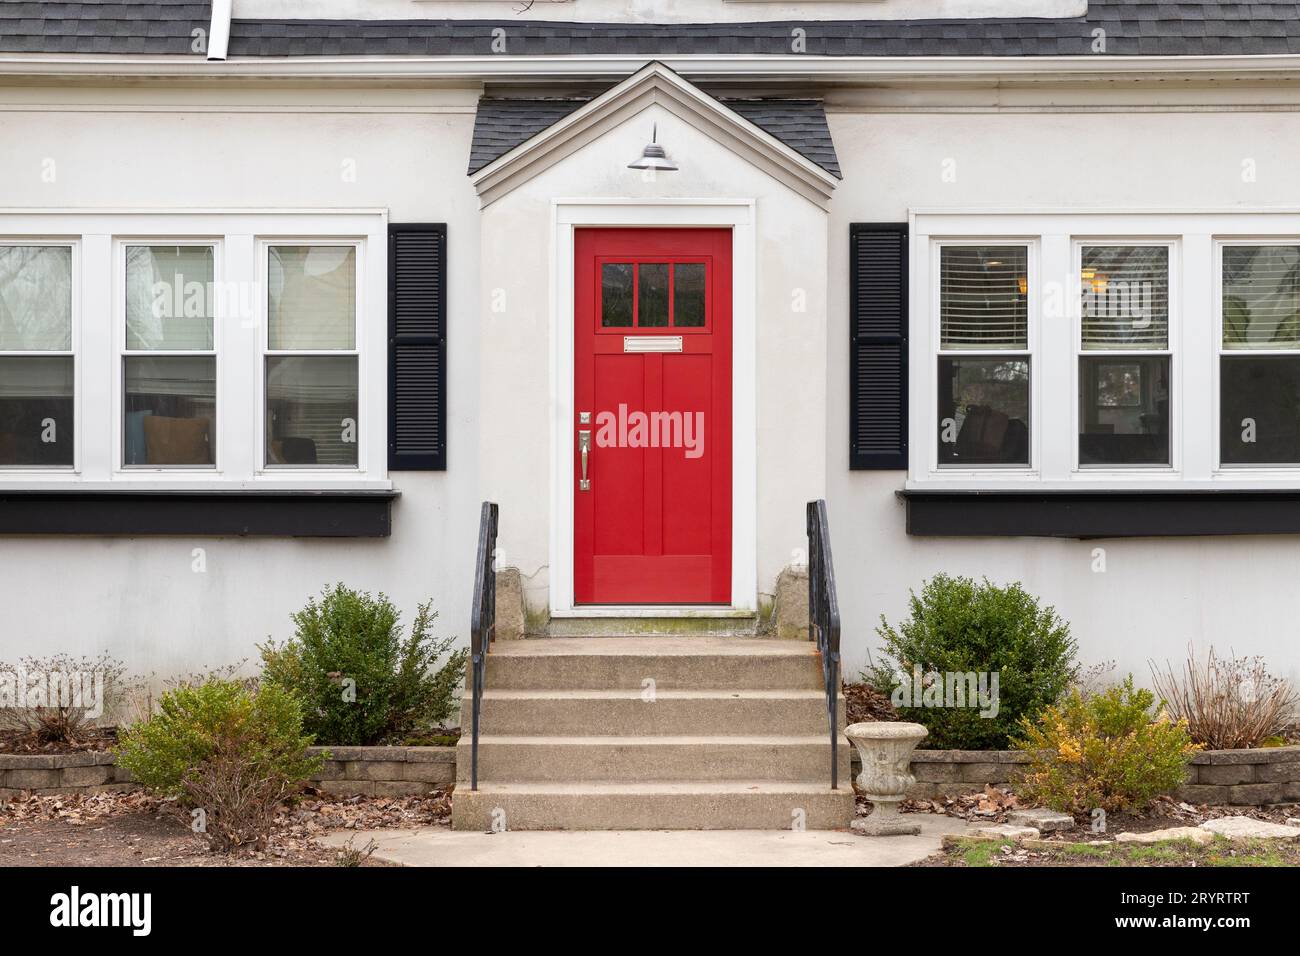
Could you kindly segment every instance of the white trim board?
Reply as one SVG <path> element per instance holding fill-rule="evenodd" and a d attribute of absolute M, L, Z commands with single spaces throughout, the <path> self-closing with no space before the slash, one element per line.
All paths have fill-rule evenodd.
<path fill-rule="evenodd" d="M 557 199 L 552 201 L 554 292 L 550 313 L 551 443 L 551 468 L 554 478 L 550 513 L 549 602 L 552 616 L 579 617 L 588 609 L 575 606 L 574 587 L 573 427 L 574 413 L 574 231 L 580 227 L 714 227 L 732 229 L 732 419 L 732 568 L 731 611 L 757 611 L 757 361 L 755 200 L 681 199 L 649 202 L 596 199 Z"/>

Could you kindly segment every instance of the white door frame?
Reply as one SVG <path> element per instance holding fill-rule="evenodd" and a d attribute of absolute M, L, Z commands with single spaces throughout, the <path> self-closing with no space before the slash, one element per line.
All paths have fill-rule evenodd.
<path fill-rule="evenodd" d="M 729 615 L 753 613 L 757 608 L 757 470 L 756 283 L 755 200 L 669 199 L 652 201 L 607 199 L 555 199 L 552 203 L 553 236 L 552 253 L 553 296 L 550 316 L 551 446 L 552 497 L 550 531 L 550 614 L 556 617 Z M 632 607 L 577 607 L 574 598 L 574 359 L 574 231 L 581 227 L 716 227 L 732 229 L 732 392 L 732 579 L 730 608 Z"/>

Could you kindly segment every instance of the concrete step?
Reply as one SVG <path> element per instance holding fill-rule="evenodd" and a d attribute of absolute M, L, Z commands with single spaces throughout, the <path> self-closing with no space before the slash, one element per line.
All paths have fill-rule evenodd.
<path fill-rule="evenodd" d="M 603 689 L 642 689 L 649 682 L 662 689 L 749 688 L 756 689 L 818 689 L 824 686 L 820 656 L 812 643 L 757 639 L 691 637 L 618 637 L 610 638 L 548 638 L 495 642 L 487 659 L 486 687 L 513 690 L 584 688 Z"/>
<path fill-rule="evenodd" d="M 499 783 L 514 781 L 555 782 L 605 781 L 609 782 L 770 779 L 788 781 L 830 781 L 830 752 L 827 735 L 811 736 L 481 736 L 479 747 L 479 780 Z M 457 785 L 467 786 L 471 776 L 470 739 L 462 736 L 457 755 Z M 850 784 L 850 743 L 841 736 L 838 771 L 842 787 Z"/>
<path fill-rule="evenodd" d="M 846 829 L 854 816 L 854 792 L 845 786 L 833 791 L 827 784 L 756 780 L 752 781 L 687 781 L 650 783 L 547 783 L 543 782 L 481 783 L 478 792 L 458 785 L 453 798 L 452 825 L 457 830 L 532 830 L 555 829 L 594 830 L 699 829 Z"/>
<path fill-rule="evenodd" d="M 517 691 L 490 689 L 484 692 L 481 708 L 481 734 L 513 736 L 575 736 L 608 735 L 619 736 L 719 734 L 762 736 L 767 735 L 817 735 L 827 724 L 824 694 L 818 690 L 657 690 L 652 698 L 645 698 L 639 690 L 537 690 Z"/>
<path fill-rule="evenodd" d="M 705 636 L 739 638 L 754 638 L 758 628 L 758 616 L 751 612 L 721 611 L 707 611 L 689 616 L 668 615 L 660 616 L 622 616 L 581 614 L 551 617 L 546 626 L 546 636 L 554 638 L 571 638 L 594 637 L 600 638 Z"/>

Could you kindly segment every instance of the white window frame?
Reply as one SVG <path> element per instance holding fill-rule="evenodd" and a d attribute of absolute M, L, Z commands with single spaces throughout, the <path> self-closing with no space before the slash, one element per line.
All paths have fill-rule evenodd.
<path fill-rule="evenodd" d="M 271 210 L 228 209 L 156 211 L 86 209 L 0 210 L 0 242 L 19 245 L 52 244 L 73 246 L 73 323 L 75 414 L 74 470 L 25 467 L 0 469 L 0 490 L 83 491 L 143 490 L 232 491 L 384 491 L 393 489 L 387 470 L 388 213 L 384 208 Z M 122 466 L 121 374 L 125 327 L 124 245 L 155 242 L 171 244 L 217 244 L 220 248 L 219 283 L 243 283 L 254 289 L 245 314 L 214 317 L 214 343 L 218 358 L 216 467 Z M 358 467 L 263 468 L 262 361 L 265 323 L 264 268 L 257 263 L 261 244 L 358 244 L 356 335 L 359 369 Z"/>
<path fill-rule="evenodd" d="M 365 242 L 360 238 L 291 235 L 287 236 L 262 236 L 257 239 L 257 265 L 260 285 L 259 306 L 257 413 L 257 444 L 256 457 L 258 474 L 266 476 L 292 475 L 313 476 L 332 473 L 365 474 L 367 470 L 367 436 L 373 427 L 362 328 L 365 290 L 362 278 L 365 274 Z M 355 357 L 358 365 L 357 466 L 323 465 L 298 467 L 270 464 L 267 460 L 266 447 L 266 362 L 269 357 Z M 269 252 L 273 246 L 352 247 L 355 251 L 356 278 L 354 312 L 354 349 L 310 350 L 271 350 L 269 344 Z M 382 316 L 385 329 L 388 316 Z"/>
<path fill-rule="evenodd" d="M 201 351 L 153 350 L 131 350 L 127 349 L 126 304 L 127 278 L 127 248 L 131 246 L 168 246 L 213 248 L 213 286 L 218 286 L 225 280 L 222 237 L 166 236 L 132 237 L 117 236 L 114 241 L 114 347 L 116 363 L 113 378 L 113 406 L 116 425 L 112 438 L 113 472 L 120 475 L 137 475 L 143 473 L 183 473 L 220 474 L 222 466 L 222 431 L 224 417 L 222 379 L 222 318 L 214 304 L 212 349 Z M 162 357 L 212 356 L 215 360 L 215 425 L 212 436 L 214 465 L 125 465 L 125 359 L 130 356 Z"/>
<path fill-rule="evenodd" d="M 1072 420 L 1074 424 L 1074 443 L 1073 472 L 1085 478 L 1109 477 L 1118 481 L 1135 474 L 1174 476 L 1181 474 L 1181 394 L 1176 394 L 1181 368 L 1177 340 L 1181 325 L 1181 291 L 1179 263 L 1180 242 L 1178 237 L 1106 236 L 1076 236 L 1072 237 L 1072 278 L 1075 284 L 1071 297 L 1072 336 L 1075 350 L 1071 381 Z M 1081 384 L 1080 361 L 1083 357 L 1122 357 L 1168 356 L 1170 362 L 1169 464 L 1131 464 L 1083 465 L 1079 450 L 1081 411 L 1079 400 Z M 1082 283 L 1082 254 L 1085 246 L 1131 246 L 1162 247 L 1168 249 L 1168 337 L 1164 350 L 1102 349 L 1088 351 L 1083 348 Z"/>
<path fill-rule="evenodd" d="M 1034 491 L 1270 489 L 1300 489 L 1300 466 L 1222 466 L 1219 444 L 1222 336 L 1221 289 L 1222 247 L 1231 244 L 1300 244 L 1297 209 L 1237 209 L 1192 210 L 959 208 L 915 209 L 909 213 L 910 246 L 909 463 L 906 488 L 917 490 L 1017 490 Z M 1031 264 L 1032 464 L 1030 472 L 1010 471 L 1004 466 L 965 469 L 937 468 L 938 245 L 950 242 L 988 244 L 1034 241 L 1037 253 Z M 1082 351 L 1081 254 L 1082 244 L 1170 244 L 1170 466 L 1078 466 L 1078 360 Z"/>
<path fill-rule="evenodd" d="M 73 357 L 73 430 L 73 466 L 52 467 L 40 465 L 0 465 L 0 479 L 7 486 L 9 477 L 22 478 L 37 478 L 48 476 L 54 479 L 65 479 L 78 475 L 81 469 L 83 424 L 82 363 L 80 342 L 81 322 L 80 239 L 76 237 L 53 235 L 39 235 L 23 236 L 0 233 L 0 246 L 59 246 L 71 249 L 71 349 L 58 351 L 42 350 L 0 351 L 0 358 L 45 357 Z"/>
<path fill-rule="evenodd" d="M 937 237 L 930 241 L 934 267 L 930 269 L 929 294 L 932 316 L 930 333 L 932 345 L 929 351 L 929 418 L 930 430 L 928 442 L 929 470 L 931 475 L 943 478 L 977 478 L 998 481 L 1032 480 L 1038 477 L 1041 394 L 1038 361 L 1040 311 L 1039 298 L 1035 293 L 1038 281 L 1039 253 L 1037 237 L 1018 235 L 991 235 L 959 238 Z M 938 449 L 939 399 L 938 394 L 938 363 L 943 358 L 995 355 L 1026 359 L 1029 363 L 1030 414 L 1029 431 L 1029 461 L 1027 465 L 1001 464 L 958 466 L 940 464 Z M 1021 350 L 942 349 L 941 321 L 941 257 L 943 248 L 961 246 L 1025 246 L 1027 255 L 1027 349 Z"/>
<path fill-rule="evenodd" d="M 1213 399 L 1215 431 L 1214 438 L 1214 464 L 1216 476 L 1225 478 L 1285 476 L 1292 472 L 1300 482 L 1300 463 L 1254 464 L 1231 464 L 1222 461 L 1222 359 L 1226 356 L 1293 356 L 1300 360 L 1300 347 L 1293 349 L 1251 349 L 1229 350 L 1224 347 L 1223 282 L 1224 250 L 1229 247 L 1274 246 L 1300 246 L 1300 233 L 1288 236 L 1238 237 L 1216 237 L 1213 247 L 1214 274 L 1213 291 L 1214 324 Z"/>

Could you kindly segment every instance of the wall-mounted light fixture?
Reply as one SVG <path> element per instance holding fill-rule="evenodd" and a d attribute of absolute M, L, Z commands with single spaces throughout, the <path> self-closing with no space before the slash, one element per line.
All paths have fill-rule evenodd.
<path fill-rule="evenodd" d="M 640 170 L 675 171 L 679 168 L 667 155 L 663 147 L 657 143 L 657 122 L 652 128 L 652 142 L 646 145 L 640 158 L 632 163 L 628 164 L 628 168 Z"/>

